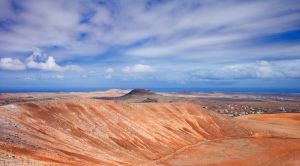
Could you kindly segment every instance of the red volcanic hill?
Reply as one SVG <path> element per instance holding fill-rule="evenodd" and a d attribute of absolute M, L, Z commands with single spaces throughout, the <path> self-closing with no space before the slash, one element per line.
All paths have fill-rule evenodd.
<path fill-rule="evenodd" d="M 283 165 L 287 163 L 294 164 L 300 163 L 300 134 L 299 125 L 281 125 L 270 123 L 266 123 L 253 117 L 236 119 L 222 116 L 208 111 L 197 105 L 189 103 L 130 103 L 85 99 L 69 99 L 57 101 L 48 101 L 6 105 L 0 107 L 0 165 L 44 165 L 48 164 L 57 165 L 208 165 L 212 164 L 223 165 Z M 294 115 L 293 118 L 299 118 L 299 115 Z M 285 115 L 285 121 L 290 120 Z"/>

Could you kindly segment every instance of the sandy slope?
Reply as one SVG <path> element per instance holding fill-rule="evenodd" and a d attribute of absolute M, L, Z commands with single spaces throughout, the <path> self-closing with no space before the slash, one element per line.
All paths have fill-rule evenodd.
<path fill-rule="evenodd" d="M 18 104 L 5 105 L 0 107 L 0 165 L 22 165 L 26 164 L 35 165 L 49 164 L 54 165 L 185 165 L 208 165 L 212 164 L 223 165 L 261 165 L 270 164 L 287 165 L 285 164 L 296 165 L 300 163 L 300 130 L 298 114 L 289 115 L 281 114 L 275 117 L 285 117 L 284 122 L 273 123 L 272 117 L 265 118 L 257 116 L 247 117 L 237 119 L 224 117 L 208 111 L 197 105 L 186 103 L 138 103 L 140 104 L 84 99 L 74 99 L 51 101 L 46 101 Z"/>
<path fill-rule="evenodd" d="M 260 121 L 272 124 L 277 124 L 281 125 L 294 126 L 299 127 L 300 125 L 300 114 L 294 113 L 285 113 L 281 114 L 262 114 L 250 115 L 238 117 L 241 119 L 244 119 Z"/>

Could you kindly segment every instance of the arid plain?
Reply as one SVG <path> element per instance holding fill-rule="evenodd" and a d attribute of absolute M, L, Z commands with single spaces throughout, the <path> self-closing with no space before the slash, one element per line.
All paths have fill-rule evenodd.
<path fill-rule="evenodd" d="M 234 94 L 212 93 L 156 93 L 141 89 L 132 90 L 111 90 L 100 92 L 78 93 L 36 93 L 0 94 L 0 165 L 300 165 L 300 95 L 296 94 L 285 95 L 275 94 Z"/>

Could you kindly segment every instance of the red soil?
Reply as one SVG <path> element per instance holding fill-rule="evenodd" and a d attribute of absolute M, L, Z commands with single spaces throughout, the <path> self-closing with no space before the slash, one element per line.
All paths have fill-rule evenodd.
<path fill-rule="evenodd" d="M 131 104 L 108 101 L 81 99 L 28 103 L 0 106 L 0 165 L 22 165 L 26 164 L 35 165 L 44 165 L 48 164 L 55 165 L 277 165 L 300 165 L 300 128 L 299 121 L 300 115 L 296 114 L 258 115 L 244 117 L 237 119 L 229 118 L 207 111 L 200 106 L 188 103 L 163 103 Z"/>

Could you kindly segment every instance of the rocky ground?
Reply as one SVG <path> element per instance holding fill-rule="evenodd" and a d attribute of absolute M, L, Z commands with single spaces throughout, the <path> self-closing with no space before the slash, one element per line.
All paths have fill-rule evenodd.
<path fill-rule="evenodd" d="M 213 109 L 228 104 L 238 110 L 238 106 L 245 106 L 250 103 L 249 108 L 245 107 L 246 111 L 252 107 L 276 108 L 281 105 L 271 104 L 264 105 L 262 101 L 232 101 L 216 100 L 216 97 L 209 99 L 210 103 L 200 96 L 168 95 L 142 91 L 134 91 L 130 93 L 115 90 L 110 92 L 59 94 L 6 94 L 1 99 L 31 96 L 35 100 L 7 103 L 0 106 L 0 165 L 300 165 L 300 113 L 279 113 L 275 112 L 246 115 L 241 115 L 237 117 L 229 117 Z M 290 104 L 284 108 L 297 108 L 296 101 L 289 100 Z M 52 98 L 47 100 L 39 100 L 43 98 Z M 274 102 L 269 100 L 264 102 Z"/>

